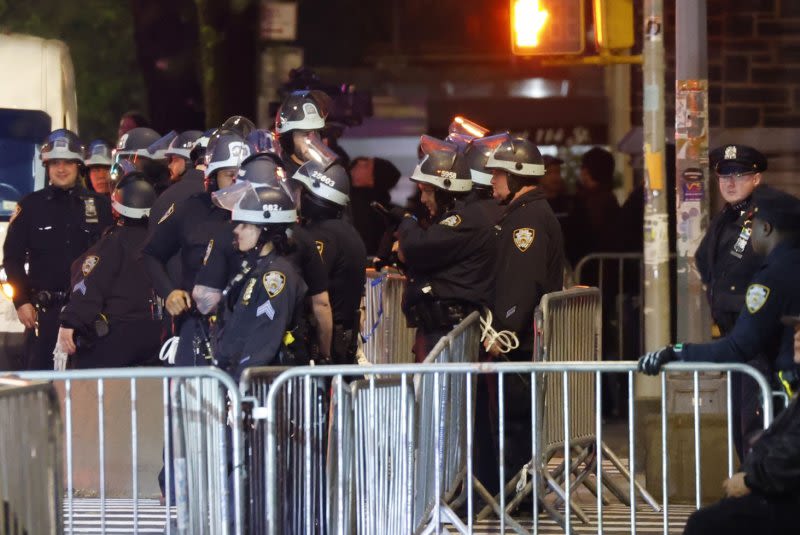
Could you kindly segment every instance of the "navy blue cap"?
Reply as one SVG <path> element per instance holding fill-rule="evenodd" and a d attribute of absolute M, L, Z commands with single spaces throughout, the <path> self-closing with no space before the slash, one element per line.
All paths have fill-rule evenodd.
<path fill-rule="evenodd" d="M 761 185 L 756 187 L 753 193 L 753 199 L 755 207 L 755 217 L 764 221 L 768 222 L 777 228 L 788 230 L 796 230 L 800 229 L 800 200 L 792 195 L 765 185 Z"/>
<path fill-rule="evenodd" d="M 737 173 L 762 172 L 767 169 L 767 159 L 761 152 L 754 148 L 744 145 L 737 145 L 734 144 L 717 147 L 709 153 L 710 166 L 717 174 L 726 175 Z"/>

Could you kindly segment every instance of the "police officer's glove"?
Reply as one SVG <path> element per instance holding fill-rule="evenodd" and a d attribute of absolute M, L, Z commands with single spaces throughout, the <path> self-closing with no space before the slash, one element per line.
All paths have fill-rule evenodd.
<path fill-rule="evenodd" d="M 678 360 L 676 353 L 672 346 L 667 346 L 658 350 L 650 352 L 640 358 L 637 367 L 638 371 L 650 375 L 658 375 L 663 365 L 673 361 Z"/>

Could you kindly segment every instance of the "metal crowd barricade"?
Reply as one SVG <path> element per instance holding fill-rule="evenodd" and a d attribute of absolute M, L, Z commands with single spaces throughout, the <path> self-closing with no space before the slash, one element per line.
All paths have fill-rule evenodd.
<path fill-rule="evenodd" d="M 466 470 L 467 455 L 466 430 L 468 425 L 466 405 L 474 406 L 475 377 L 421 374 L 417 379 L 417 401 L 419 416 L 419 423 L 415 488 L 415 522 L 420 532 L 431 522 L 430 516 L 435 512 L 446 514 L 455 522 L 457 518 L 450 507 L 463 487 Z M 478 363 L 480 343 L 480 317 L 478 312 L 473 312 L 437 343 L 424 360 L 423 364 L 464 363 Z"/>
<path fill-rule="evenodd" d="M 62 428 L 57 399 L 52 385 L 40 382 L 31 382 L 13 378 L 0 379 L 0 535 L 32 534 L 55 535 L 62 533 L 61 510 L 62 496 L 59 484 L 61 480 L 61 442 Z"/>
<path fill-rule="evenodd" d="M 381 413 L 380 383 L 393 380 L 407 386 L 414 375 L 443 379 L 463 378 L 466 386 L 464 401 L 471 399 L 473 379 L 479 374 L 497 375 L 499 405 L 503 401 L 504 377 L 514 373 L 530 376 L 530 395 L 534 405 L 539 398 L 544 376 L 553 377 L 562 384 L 563 456 L 568 459 L 573 455 L 571 446 L 573 403 L 571 375 L 587 375 L 595 385 L 594 444 L 595 452 L 602 452 L 601 379 L 605 374 L 626 374 L 629 380 L 628 442 L 630 450 L 627 468 L 631 474 L 636 472 L 635 445 L 637 433 L 634 405 L 636 362 L 584 362 L 475 363 L 445 363 L 378 365 L 371 366 L 366 383 L 358 388 L 367 406 L 364 412 L 376 422 L 362 439 L 386 450 L 395 434 L 396 425 L 382 425 L 387 415 Z M 287 532 L 280 523 L 284 513 L 281 506 L 279 453 L 282 389 L 291 384 L 303 385 L 304 396 L 310 395 L 314 380 L 333 378 L 339 399 L 347 388 L 340 382 L 342 378 L 363 373 L 363 368 L 355 366 L 292 367 L 273 380 L 264 408 L 266 424 L 266 533 L 272 535 Z M 666 378 L 668 374 L 689 372 L 694 378 L 694 395 L 699 397 L 699 376 L 701 372 L 743 373 L 753 378 L 759 386 L 762 396 L 765 428 L 772 422 L 772 401 L 769 383 L 756 369 L 743 364 L 672 363 L 666 366 L 661 376 L 661 484 L 663 491 L 659 505 L 661 518 L 661 525 L 656 528 L 666 535 L 679 523 L 671 517 L 669 468 Z M 471 403 L 465 402 L 466 441 L 465 456 L 466 518 L 459 516 L 438 499 L 424 533 L 455 529 L 464 533 L 474 533 L 476 521 L 472 516 L 474 479 L 471 447 L 476 430 L 468 423 L 473 421 L 474 409 Z M 410 473 L 388 457 L 374 459 L 373 470 L 401 479 L 391 487 L 420 493 L 418 477 L 433 478 L 440 492 L 447 486 L 438 470 L 428 474 Z M 327 494 L 339 500 L 350 500 L 346 487 L 346 463 L 340 462 L 348 451 L 343 440 L 344 425 L 337 428 L 337 447 L 328 451 L 339 459 L 332 460 L 340 473 L 335 482 L 336 489 Z M 368 509 L 357 513 L 363 517 L 385 514 L 388 501 L 394 496 L 388 488 L 376 483 L 385 480 L 377 478 L 372 488 L 379 501 L 359 500 L 356 507 Z M 701 507 L 701 484 L 703 467 L 700 462 L 701 438 L 699 403 L 694 405 L 694 457 L 696 497 L 695 508 Z M 645 513 L 636 508 L 637 487 L 630 478 L 626 498 L 630 533 L 636 533 L 640 526 L 639 517 Z M 539 515 L 540 500 L 545 498 L 539 485 L 532 485 L 530 500 L 534 511 L 530 528 L 535 534 L 544 521 Z M 604 522 L 605 508 L 611 507 L 598 491 L 592 519 L 598 534 L 609 528 Z M 499 515 L 499 533 L 505 533 L 507 526 L 517 533 L 528 534 L 529 529 L 507 515 Z M 566 498 L 562 504 L 565 533 L 573 533 L 574 501 Z M 602 461 L 598 453 L 593 472 L 584 477 L 600 489 L 607 475 L 602 471 Z M 446 466 L 446 437 L 439 437 L 435 449 L 434 467 Z M 729 412 L 727 441 L 728 475 L 732 476 L 734 459 L 731 416 Z M 583 482 L 571 477 L 563 477 L 564 496 L 572 496 L 572 489 Z M 434 388 L 435 406 L 442 406 L 443 390 Z M 330 511 L 344 511 L 346 503 L 329 503 Z M 349 533 L 346 522 L 341 522 L 333 533 L 342 534 Z M 531 425 L 532 443 L 537 444 L 539 429 Z M 498 424 L 501 434 L 504 428 L 503 413 L 500 406 Z M 500 493 L 500 510 L 506 510 L 505 494 Z M 311 492 L 311 481 L 307 478 L 303 483 L 305 492 Z M 653 516 L 648 520 L 648 529 L 653 530 Z M 502 474 L 504 461 L 501 454 L 499 467 Z M 305 436 L 302 441 L 307 444 L 313 437 Z M 438 411 L 443 418 L 445 411 Z"/>
<path fill-rule="evenodd" d="M 414 362 L 413 348 L 415 339 L 415 330 L 408 327 L 401 307 L 406 278 L 396 271 L 385 268 L 379 272 L 371 269 L 367 270 L 365 297 L 366 312 L 362 335 L 364 341 L 364 351 L 367 358 L 372 364 L 401 363 L 409 363 Z"/>
<path fill-rule="evenodd" d="M 282 533 L 326 534 L 326 476 L 327 468 L 325 464 L 328 402 L 326 382 L 322 380 L 303 378 L 285 385 L 280 391 L 278 401 L 281 418 L 276 429 L 280 438 L 278 474 L 280 478 L 279 494 L 283 504 L 281 521 Z M 248 477 L 247 518 L 250 533 L 265 533 L 267 503 L 272 497 L 266 494 L 264 484 L 271 475 L 266 472 L 268 466 L 264 461 L 265 425 L 259 418 L 258 407 L 262 406 L 272 388 L 272 381 L 286 368 L 262 367 L 246 369 L 239 385 L 245 400 L 252 403 L 257 408 L 247 430 L 247 469 Z"/>
<path fill-rule="evenodd" d="M 80 370 L 61 372 L 19 372 L 18 376 L 27 380 L 51 381 L 63 391 L 66 482 L 64 534 L 81 533 L 75 501 L 74 474 L 76 451 L 84 455 L 93 444 L 76 443 L 72 428 L 88 419 L 97 418 L 97 463 L 90 471 L 98 475 L 100 534 L 119 527 L 111 513 L 106 490 L 108 477 L 119 471 L 119 466 L 108 463 L 106 457 L 113 453 L 107 442 L 121 440 L 118 436 L 107 436 L 105 427 L 113 423 L 106 416 L 106 397 L 119 393 L 120 385 L 129 384 L 130 400 L 130 466 L 132 509 L 132 525 L 124 528 L 135 534 L 141 531 L 140 508 L 139 449 L 143 446 L 138 429 L 150 415 L 139 416 L 137 392 L 142 383 L 149 381 L 160 383 L 163 407 L 164 452 L 175 450 L 174 462 L 165 461 L 166 489 L 166 503 L 173 503 L 176 498 L 169 483 L 174 477 L 177 490 L 178 526 L 172 523 L 172 507 L 165 507 L 165 533 L 239 535 L 243 534 L 242 479 L 242 405 L 238 387 L 230 376 L 216 368 L 174 368 L 125 368 Z M 84 383 L 95 383 L 97 409 L 96 414 L 75 414 L 73 395 Z M 64 491 L 61 481 L 54 480 L 53 485 L 58 493 Z"/>

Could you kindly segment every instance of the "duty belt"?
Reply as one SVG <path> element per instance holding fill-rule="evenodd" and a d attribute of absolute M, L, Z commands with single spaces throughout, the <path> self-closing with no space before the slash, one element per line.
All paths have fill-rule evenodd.
<path fill-rule="evenodd" d="M 67 303 L 68 292 L 58 291 L 41 290 L 43 291 L 33 292 L 32 300 L 35 307 L 42 311 L 47 311 L 48 309 L 62 306 Z"/>
<path fill-rule="evenodd" d="M 479 307 L 465 302 L 457 301 L 435 300 L 424 300 L 409 307 L 408 321 L 410 326 L 415 326 L 429 331 L 448 328 L 458 324 Z"/>

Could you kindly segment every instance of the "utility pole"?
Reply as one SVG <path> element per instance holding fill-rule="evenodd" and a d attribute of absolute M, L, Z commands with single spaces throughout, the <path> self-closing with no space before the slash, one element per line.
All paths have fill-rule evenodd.
<path fill-rule="evenodd" d="M 643 78 L 643 96 L 645 183 L 644 235 L 644 315 L 645 351 L 654 350 L 670 343 L 670 290 L 668 214 L 665 157 L 665 113 L 664 109 L 665 83 L 663 0 L 644 0 Z M 636 396 L 639 400 L 658 397 L 660 393 L 659 379 L 636 375 Z M 641 414 L 650 411 L 636 411 Z"/>
<path fill-rule="evenodd" d="M 708 226 L 709 213 L 708 114 L 707 19 L 706 0 L 676 0 L 676 102 L 675 132 L 676 142 L 677 298 L 678 316 L 678 340 L 688 342 L 706 342 L 710 332 L 708 307 L 700 276 L 693 257 Z"/>

